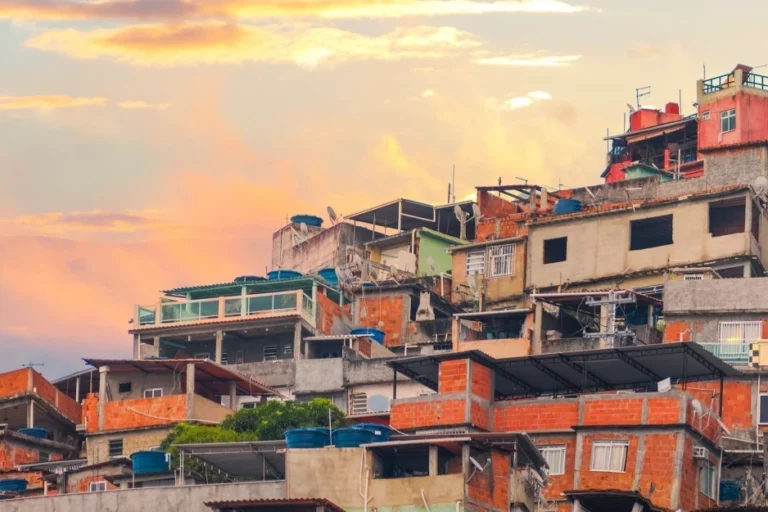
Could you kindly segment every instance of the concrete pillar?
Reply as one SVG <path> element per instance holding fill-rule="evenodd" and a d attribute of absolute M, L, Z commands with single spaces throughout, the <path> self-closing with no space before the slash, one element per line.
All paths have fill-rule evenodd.
<path fill-rule="evenodd" d="M 548 207 L 548 191 L 546 187 L 542 185 L 540 192 L 540 209 L 545 211 Z"/>
<path fill-rule="evenodd" d="M 610 306 L 606 304 L 600 305 L 600 317 L 599 328 L 600 332 L 611 332 L 612 330 L 610 315 Z M 598 345 L 596 348 L 601 349 L 611 346 L 612 338 L 610 340 L 607 336 L 602 338 L 599 338 Z"/>
<path fill-rule="evenodd" d="M 140 346 L 141 342 L 141 338 L 140 334 L 134 334 L 133 345 L 133 360 L 137 360 L 141 359 Z"/>
<path fill-rule="evenodd" d="M 218 364 L 221 364 L 222 360 L 223 346 L 223 339 L 224 335 L 223 331 L 219 330 L 215 332 L 215 357 L 214 361 Z"/>
<path fill-rule="evenodd" d="M 300 320 L 295 324 L 294 339 L 294 359 L 297 360 L 304 359 L 301 353 L 302 331 L 302 325 Z"/>
<path fill-rule="evenodd" d="M 31 398 L 30 398 L 28 403 L 27 414 L 27 428 L 33 428 L 34 426 L 34 410 L 35 400 Z"/>
<path fill-rule="evenodd" d="M 193 414 L 195 390 L 195 371 L 196 367 L 195 363 L 187 363 L 186 372 L 186 419 L 193 419 Z"/>
<path fill-rule="evenodd" d="M 646 307 L 648 307 L 648 324 L 652 329 L 654 326 L 654 320 L 653 315 L 654 309 L 653 305 L 650 304 Z"/>
<path fill-rule="evenodd" d="M 543 303 L 537 300 L 535 304 L 534 329 L 531 351 L 534 356 L 542 353 L 542 333 L 543 311 Z"/>
<path fill-rule="evenodd" d="M 247 314 L 247 303 L 248 301 L 246 297 L 247 297 L 247 288 L 248 287 L 244 286 L 241 289 L 241 316 L 246 316 Z"/>
<path fill-rule="evenodd" d="M 438 446 L 430 445 L 429 448 L 429 476 L 438 476 Z"/>
<path fill-rule="evenodd" d="M 76 379 L 75 396 L 75 401 L 80 404 L 80 390 L 81 378 L 79 375 Z"/>
<path fill-rule="evenodd" d="M 237 386 L 235 381 L 230 381 L 229 385 L 230 389 L 229 388 L 230 404 L 230 409 L 237 412 Z"/>
<path fill-rule="evenodd" d="M 582 507 L 579 500 L 574 500 L 573 505 L 573 512 L 584 512 L 585 509 Z"/>
<path fill-rule="evenodd" d="M 107 399 L 107 386 L 109 370 L 109 366 L 103 366 L 99 368 L 99 392 L 98 415 L 98 428 L 100 431 L 104 429 L 105 415 L 105 407 Z"/>

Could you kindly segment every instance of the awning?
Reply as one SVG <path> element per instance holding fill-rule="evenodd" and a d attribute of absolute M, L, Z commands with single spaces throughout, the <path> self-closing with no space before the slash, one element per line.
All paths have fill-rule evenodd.
<path fill-rule="evenodd" d="M 281 395 L 277 391 L 237 372 L 206 359 L 159 359 L 128 360 L 83 359 L 86 363 L 97 368 L 108 366 L 110 373 L 129 373 L 140 372 L 147 375 L 152 374 L 177 373 L 184 376 L 188 364 L 195 364 L 195 383 L 221 396 L 228 396 L 230 392 L 230 382 L 236 382 L 236 393 L 242 396 L 265 395 Z"/>
<path fill-rule="evenodd" d="M 443 361 L 469 358 L 491 368 L 495 374 L 495 386 L 494 393 L 497 399 L 506 399 L 532 396 L 557 395 L 628 389 L 645 389 L 668 377 L 675 383 L 693 382 L 742 375 L 739 371 L 716 357 L 695 342 L 626 347 L 498 359 L 493 358 L 479 351 L 471 351 L 410 358 L 388 361 L 388 365 L 400 373 L 436 391 L 438 387 L 439 363 Z"/>
<path fill-rule="evenodd" d="M 666 509 L 653 506 L 651 501 L 638 492 L 615 490 L 583 490 L 573 490 L 562 493 L 572 502 L 579 501 L 582 506 L 591 512 L 634 512 L 635 508 L 635 504 L 641 504 L 643 512 L 666 512 Z"/>
<path fill-rule="evenodd" d="M 233 479 L 262 480 L 285 480 L 285 453 L 286 445 L 284 440 L 272 441 L 221 443 L 182 444 L 175 445 L 185 457 L 190 456 L 228 475 Z"/>
<path fill-rule="evenodd" d="M 622 134 L 612 135 L 604 138 L 604 140 L 626 139 L 633 138 L 632 142 L 636 142 L 643 139 L 638 136 L 642 135 L 646 135 L 646 138 L 651 138 L 683 129 L 688 123 L 697 123 L 697 115 L 692 115 L 680 120 L 653 126 L 634 131 L 628 132 Z"/>
<path fill-rule="evenodd" d="M 162 291 L 163 295 L 186 298 L 189 293 L 193 299 L 199 299 L 226 296 L 236 296 L 241 295 L 244 286 L 248 295 L 261 294 L 300 290 L 310 293 L 315 283 L 321 284 L 319 280 L 311 276 L 303 276 L 295 278 L 253 281 L 242 283 L 222 283 L 207 285 L 189 286 L 176 288 Z"/>
<path fill-rule="evenodd" d="M 470 218 L 473 214 L 473 201 L 466 201 L 440 206 L 435 206 L 420 202 L 406 199 L 398 199 L 354 214 L 345 216 L 345 220 L 405 231 L 423 227 L 430 228 L 442 233 L 458 238 L 460 234 L 460 224 L 454 213 L 454 209 L 457 204 Z M 474 222 L 470 221 L 467 225 L 467 231 L 468 239 L 474 239 Z"/>

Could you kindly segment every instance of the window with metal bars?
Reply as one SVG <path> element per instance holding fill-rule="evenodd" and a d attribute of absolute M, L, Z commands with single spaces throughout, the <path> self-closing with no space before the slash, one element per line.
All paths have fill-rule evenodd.
<path fill-rule="evenodd" d="M 467 275 L 480 274 L 485 274 L 485 249 L 475 249 L 467 252 L 466 265 L 466 271 Z"/>
<path fill-rule="evenodd" d="M 351 414 L 354 415 L 366 414 L 368 411 L 368 399 L 366 393 L 356 393 L 352 394 L 351 409 Z"/>
<path fill-rule="evenodd" d="M 513 274 L 514 270 L 514 263 L 513 259 L 514 253 L 514 245 L 510 244 L 495 246 L 489 248 L 489 257 L 490 277 L 494 277 L 509 276 Z"/>

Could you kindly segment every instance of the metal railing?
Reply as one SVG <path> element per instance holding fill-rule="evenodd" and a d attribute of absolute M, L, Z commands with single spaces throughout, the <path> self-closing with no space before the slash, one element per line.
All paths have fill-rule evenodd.
<path fill-rule="evenodd" d="M 705 349 L 724 361 L 730 363 L 740 363 L 747 364 L 750 360 L 750 343 L 735 343 L 725 342 L 723 343 L 698 343 Z"/>
<path fill-rule="evenodd" d="M 703 93 L 708 94 L 729 88 L 736 85 L 736 77 L 734 73 L 729 73 L 704 80 L 703 85 Z M 743 84 L 748 87 L 764 90 L 768 90 L 768 77 L 754 73 L 750 73 L 745 76 Z"/>
<path fill-rule="evenodd" d="M 245 317 L 269 313 L 296 311 L 314 327 L 315 311 L 315 304 L 311 297 L 302 290 L 285 292 L 240 296 L 170 302 L 164 302 L 152 305 L 137 305 L 134 320 L 135 324 L 141 327 L 154 325 L 161 326 L 198 322 L 213 319 L 230 319 L 238 317 Z"/>

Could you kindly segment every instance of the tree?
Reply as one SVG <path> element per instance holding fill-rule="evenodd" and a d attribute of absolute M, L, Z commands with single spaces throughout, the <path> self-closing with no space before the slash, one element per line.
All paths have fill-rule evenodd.
<path fill-rule="evenodd" d="M 328 426 L 330 413 L 330 421 L 333 428 L 343 427 L 344 413 L 334 405 L 330 400 L 322 398 L 316 398 L 308 402 L 286 401 L 271 401 L 252 409 L 243 409 L 225 419 L 220 427 L 242 433 L 256 433 L 259 440 L 278 440 L 283 438 L 286 430 L 296 428 L 318 426 Z"/>

